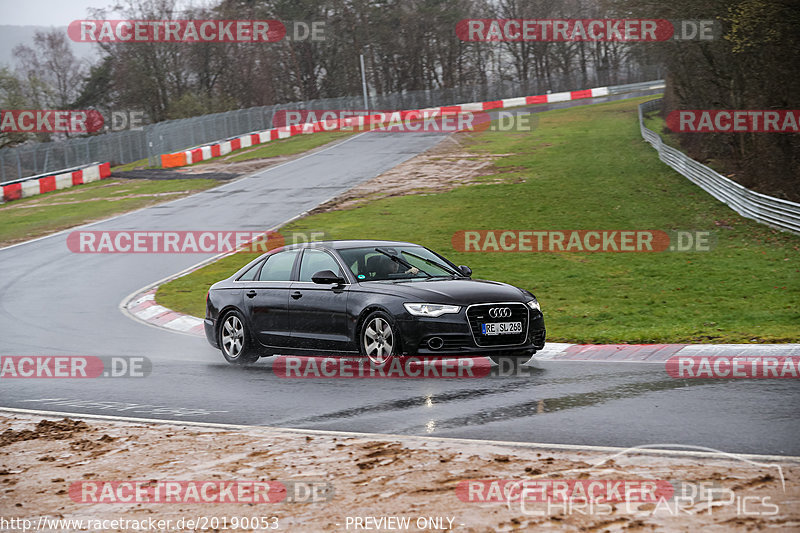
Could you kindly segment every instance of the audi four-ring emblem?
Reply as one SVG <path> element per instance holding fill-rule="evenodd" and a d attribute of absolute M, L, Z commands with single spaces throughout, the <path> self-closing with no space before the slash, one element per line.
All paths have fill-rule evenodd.
<path fill-rule="evenodd" d="M 498 307 L 494 308 L 489 308 L 489 316 L 492 318 L 507 318 L 511 316 L 511 309 L 507 307 Z"/>

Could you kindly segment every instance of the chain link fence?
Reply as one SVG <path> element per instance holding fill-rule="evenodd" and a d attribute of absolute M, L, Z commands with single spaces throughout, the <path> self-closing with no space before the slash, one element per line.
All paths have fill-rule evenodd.
<path fill-rule="evenodd" d="M 27 144 L 11 148 L 0 149 L 0 184 L 25 177 L 52 172 L 67 168 L 85 165 L 97 161 L 113 162 L 117 164 L 135 161 L 147 157 L 146 137 L 143 130 L 128 130 L 93 136 L 71 139 L 59 142 Z"/>
<path fill-rule="evenodd" d="M 117 165 L 148 159 L 151 166 L 160 166 L 160 155 L 272 127 L 272 119 L 278 111 L 293 110 L 361 110 L 365 106 L 362 95 L 256 107 L 156 123 L 139 129 L 115 132 L 57 142 L 32 144 L 0 149 L 0 183 L 97 161 L 107 161 Z M 579 72 L 564 77 L 545 77 L 517 82 L 509 81 L 471 86 L 381 94 L 371 94 L 368 101 L 370 109 L 377 110 L 417 109 L 566 91 L 616 84 L 627 84 L 662 78 L 663 74 L 659 66 L 633 69 L 610 76 L 601 72 L 586 76 Z"/>

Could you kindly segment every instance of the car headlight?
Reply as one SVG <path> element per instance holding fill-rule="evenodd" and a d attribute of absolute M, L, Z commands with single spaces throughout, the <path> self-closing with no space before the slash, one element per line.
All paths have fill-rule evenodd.
<path fill-rule="evenodd" d="M 538 301 L 535 299 L 532 300 L 527 302 L 528 307 L 533 310 L 541 311 L 540 305 Z"/>
<path fill-rule="evenodd" d="M 411 314 L 417 316 L 438 317 L 444 314 L 458 313 L 460 310 L 460 306 L 439 304 L 421 303 L 403 303 L 405 309 Z"/>

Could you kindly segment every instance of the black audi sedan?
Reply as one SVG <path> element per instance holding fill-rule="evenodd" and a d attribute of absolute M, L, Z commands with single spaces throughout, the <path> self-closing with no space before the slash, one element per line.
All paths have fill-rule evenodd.
<path fill-rule="evenodd" d="M 471 279 L 471 268 L 456 265 L 440 255 L 420 245 L 404 242 L 369 240 L 308 242 L 275 249 L 252 261 L 230 277 L 214 284 L 207 294 L 205 331 L 208 341 L 220 350 L 227 361 L 236 364 L 252 363 L 260 357 L 278 354 L 291 355 L 367 357 L 373 365 L 386 366 L 393 356 L 445 357 L 486 356 L 497 362 L 506 358 L 515 363 L 526 361 L 545 344 L 544 319 L 537 299 L 528 291 L 500 282 Z"/>

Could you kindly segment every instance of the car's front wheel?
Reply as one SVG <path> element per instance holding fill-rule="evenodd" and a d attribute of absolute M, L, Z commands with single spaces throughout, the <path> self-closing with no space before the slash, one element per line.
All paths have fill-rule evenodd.
<path fill-rule="evenodd" d="M 399 353 L 399 339 L 392 319 L 385 313 L 377 311 L 369 315 L 364 321 L 359 336 L 361 353 L 369 359 L 373 366 L 384 367 L 388 365 L 393 357 Z"/>
<path fill-rule="evenodd" d="M 243 316 L 237 311 L 230 311 L 223 317 L 221 325 L 219 329 L 219 344 L 223 355 L 228 363 L 241 365 L 253 363 L 259 359 L 259 355 L 254 348 Z"/>

